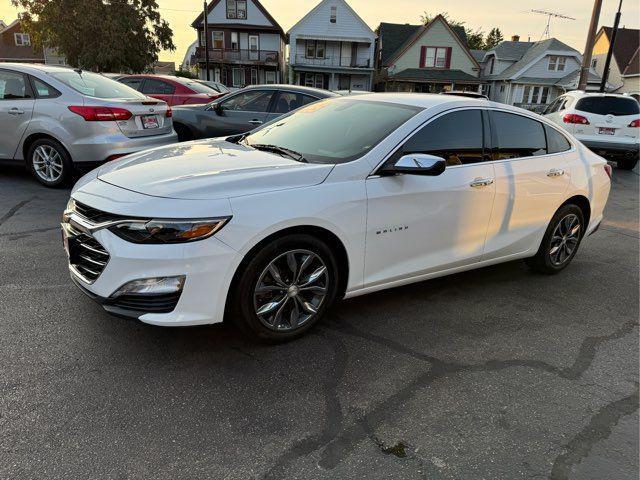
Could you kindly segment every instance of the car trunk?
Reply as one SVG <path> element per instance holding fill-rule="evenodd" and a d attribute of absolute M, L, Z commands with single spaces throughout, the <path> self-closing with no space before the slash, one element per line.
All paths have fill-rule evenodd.
<path fill-rule="evenodd" d="M 124 109 L 128 111 L 132 114 L 130 118 L 126 120 L 118 120 L 117 124 L 123 134 L 130 138 L 136 138 L 167 134 L 172 132 L 172 119 L 165 114 L 169 108 L 166 103 L 156 99 L 150 98 L 144 99 L 114 99 L 102 100 L 92 99 L 91 105 L 98 106 L 104 106 Z"/>
<path fill-rule="evenodd" d="M 606 96 L 589 96 L 579 100 L 574 108 L 577 114 L 587 119 L 588 124 L 576 124 L 574 133 L 606 141 L 611 141 L 637 139 L 639 131 L 638 127 L 631 127 L 632 122 L 639 118 L 639 109 L 637 101 L 632 98 L 626 98 Z"/>

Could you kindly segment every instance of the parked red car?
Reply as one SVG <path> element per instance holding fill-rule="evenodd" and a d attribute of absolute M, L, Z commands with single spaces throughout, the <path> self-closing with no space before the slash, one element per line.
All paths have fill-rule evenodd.
<path fill-rule="evenodd" d="M 139 75 L 129 75 L 123 76 L 117 80 L 148 96 L 165 101 L 170 106 L 190 104 L 199 104 L 208 103 L 217 98 L 221 97 L 223 94 L 205 85 L 194 80 L 181 77 L 162 75 L 141 74 Z"/>

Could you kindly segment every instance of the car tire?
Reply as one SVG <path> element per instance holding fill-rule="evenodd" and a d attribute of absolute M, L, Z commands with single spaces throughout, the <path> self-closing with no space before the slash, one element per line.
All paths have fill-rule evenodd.
<path fill-rule="evenodd" d="M 638 155 L 635 156 L 635 157 L 620 159 L 617 162 L 617 167 L 622 170 L 633 170 L 636 166 L 638 162 Z"/>
<path fill-rule="evenodd" d="M 36 180 L 46 187 L 55 188 L 66 186 L 72 178 L 73 170 L 73 164 L 70 156 L 67 151 L 60 143 L 55 140 L 47 138 L 36 139 L 29 147 L 26 156 L 27 167 Z"/>
<path fill-rule="evenodd" d="M 535 256 L 524 261 L 535 271 L 546 274 L 555 274 L 567 267 L 577 253 L 586 228 L 582 210 L 576 204 L 565 204 L 554 215 L 547 228 L 538 251 Z"/>
<path fill-rule="evenodd" d="M 183 125 L 178 123 L 173 123 L 173 127 L 178 137 L 178 141 L 181 142 L 189 141 L 194 139 L 194 135 L 189 128 Z"/>
<path fill-rule="evenodd" d="M 291 340 L 304 334 L 320 320 L 337 296 L 339 281 L 339 271 L 335 256 L 326 244 L 313 236 L 302 234 L 293 234 L 276 239 L 250 255 L 249 260 L 239 272 L 238 280 L 234 283 L 230 308 L 228 314 L 241 331 L 252 338 L 274 343 Z"/>

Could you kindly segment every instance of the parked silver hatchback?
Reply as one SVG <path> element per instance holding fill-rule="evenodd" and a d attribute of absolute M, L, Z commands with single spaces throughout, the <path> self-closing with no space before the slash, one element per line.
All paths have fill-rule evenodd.
<path fill-rule="evenodd" d="M 9 63 L 1 63 L 0 68 L 0 160 L 26 161 L 27 166 L 37 180 L 46 186 L 55 187 L 66 184 L 71 177 L 74 166 L 85 170 L 104 162 L 138 151 L 178 142 L 172 124 L 172 110 L 165 102 L 148 97 L 123 84 L 96 73 L 55 66 Z"/>

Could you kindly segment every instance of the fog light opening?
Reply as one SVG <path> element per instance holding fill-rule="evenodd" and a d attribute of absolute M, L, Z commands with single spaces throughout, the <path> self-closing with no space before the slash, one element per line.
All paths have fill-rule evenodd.
<path fill-rule="evenodd" d="M 183 274 L 179 276 L 165 277 L 158 277 L 134 280 L 127 283 L 120 287 L 112 296 L 113 299 L 124 295 L 138 295 L 142 296 L 171 294 L 181 292 L 186 278 Z"/>

